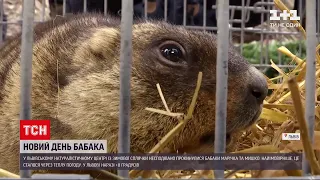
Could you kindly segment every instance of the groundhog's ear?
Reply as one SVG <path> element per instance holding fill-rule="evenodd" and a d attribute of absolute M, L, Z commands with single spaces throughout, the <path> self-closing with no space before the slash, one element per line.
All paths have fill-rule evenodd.
<path fill-rule="evenodd" d="M 120 34 L 118 30 L 113 28 L 99 28 L 94 30 L 90 37 L 79 43 L 81 43 L 75 51 L 75 58 L 78 59 L 89 58 L 93 60 L 97 60 L 106 59 L 110 58 L 110 56 L 118 54 L 118 52 L 114 50 L 120 49 Z"/>
<path fill-rule="evenodd" d="M 95 30 L 92 35 L 88 40 L 83 43 L 87 48 L 88 46 L 90 50 L 97 54 L 102 54 L 106 55 L 109 54 L 113 54 L 114 48 L 109 48 L 111 47 L 115 47 L 119 46 L 120 38 L 120 33 L 118 29 L 112 28 L 100 28 Z M 111 52 L 106 52 L 109 51 Z"/>

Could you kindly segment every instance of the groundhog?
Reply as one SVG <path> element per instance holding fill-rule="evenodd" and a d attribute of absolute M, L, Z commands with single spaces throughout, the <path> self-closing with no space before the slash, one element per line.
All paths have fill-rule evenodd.
<path fill-rule="evenodd" d="M 56 18 L 36 26 L 34 32 L 32 83 L 32 119 L 47 119 L 51 121 L 51 139 L 106 139 L 108 143 L 108 152 L 117 153 L 119 108 L 120 38 L 120 20 L 114 17 L 95 14 L 80 14 L 66 18 Z M 188 30 L 183 27 L 171 25 L 165 22 L 152 20 L 138 20 L 133 24 L 132 53 L 131 106 L 131 153 L 148 152 L 165 135 L 178 124 L 178 120 L 167 116 L 145 111 L 146 107 L 164 109 L 155 84 L 159 83 L 171 111 L 186 113 L 195 89 L 198 73 L 203 72 L 202 83 L 193 117 L 184 128 L 167 147 L 171 152 L 185 153 L 208 153 L 214 151 L 215 107 L 217 45 L 216 35 L 205 32 Z M 16 173 L 19 173 L 19 128 L 20 94 L 20 53 L 21 35 L 18 35 L 5 44 L 0 51 L 0 135 L 0 168 Z M 263 101 L 267 94 L 267 83 L 262 73 L 250 64 L 230 45 L 228 67 L 227 131 L 228 135 L 243 130 L 253 124 L 260 115 Z"/>

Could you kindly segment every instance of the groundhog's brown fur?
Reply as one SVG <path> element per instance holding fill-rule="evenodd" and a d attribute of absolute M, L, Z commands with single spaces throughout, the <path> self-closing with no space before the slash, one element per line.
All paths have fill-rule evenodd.
<path fill-rule="evenodd" d="M 32 119 L 51 119 L 51 139 L 108 139 L 108 151 L 117 152 L 118 121 L 119 115 L 119 77 L 120 21 L 112 17 L 105 17 L 93 14 L 85 14 L 66 19 L 58 18 L 35 27 L 35 40 L 33 50 L 32 108 Z M 162 22 L 151 21 L 143 22 L 136 22 L 133 28 L 132 92 L 131 127 L 131 152 L 147 152 L 167 133 L 178 123 L 175 119 L 146 111 L 145 107 L 150 107 L 163 109 L 163 105 L 156 88 L 156 83 L 160 83 L 163 92 L 170 109 L 174 112 L 186 112 L 194 92 L 198 71 L 203 71 L 203 81 L 193 118 L 179 135 L 174 138 L 173 142 L 168 147 L 171 151 L 204 152 L 213 152 L 213 147 L 215 114 L 216 50 L 216 38 L 213 34 L 192 31 Z M 20 99 L 20 37 L 18 36 L 3 46 L 0 52 L 0 142 L 0 167 L 15 173 L 19 172 L 19 121 Z M 249 64 L 230 46 L 229 52 L 228 113 L 227 128 L 228 134 L 242 130 L 252 124 L 260 113 L 260 104 L 250 97 L 250 86 L 255 83 L 260 83 L 266 91 L 266 83 L 261 74 Z M 180 63 L 175 63 L 160 57 L 159 45 L 168 40 L 173 41 L 180 44 L 182 51 L 185 51 L 185 60 Z M 58 83 L 60 90 L 58 94 Z"/>

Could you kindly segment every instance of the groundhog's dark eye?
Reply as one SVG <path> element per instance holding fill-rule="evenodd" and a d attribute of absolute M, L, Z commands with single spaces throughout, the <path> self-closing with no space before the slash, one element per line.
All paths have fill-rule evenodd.
<path fill-rule="evenodd" d="M 177 62 L 181 60 L 183 56 L 181 49 L 175 45 L 171 44 L 169 44 L 162 47 L 161 52 L 162 54 L 165 58 L 174 62 Z"/>
<path fill-rule="evenodd" d="M 160 59 L 164 61 L 166 61 L 166 63 L 169 63 L 173 65 L 172 63 L 176 64 L 176 63 L 180 64 L 184 64 L 186 63 L 185 58 L 185 52 L 182 46 L 179 44 L 173 41 L 166 41 L 159 46 L 160 55 Z"/>

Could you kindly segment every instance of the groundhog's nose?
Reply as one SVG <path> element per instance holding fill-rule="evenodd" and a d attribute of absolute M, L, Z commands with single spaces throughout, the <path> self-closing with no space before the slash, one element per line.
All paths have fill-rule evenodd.
<path fill-rule="evenodd" d="M 249 70 L 251 77 L 250 76 L 251 81 L 249 85 L 249 92 L 253 98 L 255 98 L 259 104 L 262 104 L 267 95 L 268 91 L 268 87 L 266 79 L 260 71 L 254 67 L 250 67 L 250 70 Z"/>

